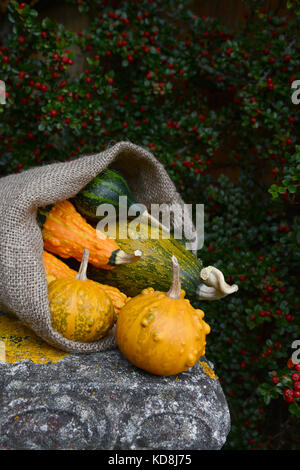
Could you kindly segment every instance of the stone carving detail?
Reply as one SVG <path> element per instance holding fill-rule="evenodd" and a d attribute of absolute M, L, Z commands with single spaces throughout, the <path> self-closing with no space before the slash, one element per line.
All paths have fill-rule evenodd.
<path fill-rule="evenodd" d="M 230 417 L 226 401 L 218 380 L 207 375 L 199 363 L 188 372 L 172 377 L 159 377 L 148 374 L 134 367 L 116 350 L 88 355 L 70 355 L 59 362 L 40 365 L 27 360 L 14 364 L 0 362 L 0 388 L 1 400 L 0 423 L 0 449 L 220 449 L 224 444 L 230 428 Z"/>

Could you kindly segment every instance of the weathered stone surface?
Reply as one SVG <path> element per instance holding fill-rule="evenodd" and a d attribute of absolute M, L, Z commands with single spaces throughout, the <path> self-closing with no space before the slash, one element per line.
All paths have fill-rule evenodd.
<path fill-rule="evenodd" d="M 220 449 L 224 444 L 230 428 L 230 417 L 226 401 L 218 380 L 210 378 L 199 363 L 186 373 L 171 377 L 157 377 L 139 370 L 129 363 L 117 350 L 88 355 L 72 355 L 55 364 L 37 365 L 28 360 L 13 364 L 0 362 L 0 394 L 1 398 L 0 419 L 0 449 L 182 449 Z"/>

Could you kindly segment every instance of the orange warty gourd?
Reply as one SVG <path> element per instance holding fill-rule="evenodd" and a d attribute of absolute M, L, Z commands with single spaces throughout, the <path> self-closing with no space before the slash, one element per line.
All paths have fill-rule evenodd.
<path fill-rule="evenodd" d="M 55 276 L 49 275 L 48 274 L 46 275 L 47 281 L 48 284 L 57 278 L 53 277 Z"/>
<path fill-rule="evenodd" d="M 124 306 L 130 299 L 130 297 L 128 297 L 122 292 L 117 288 L 112 286 L 98 283 L 101 287 L 108 295 L 111 299 L 113 304 L 115 315 L 115 319 L 116 321 L 121 310 Z"/>
<path fill-rule="evenodd" d="M 185 293 L 181 288 L 179 263 L 173 255 L 172 259 L 173 271 L 173 278 L 170 290 L 166 293 L 149 288 L 143 290 L 141 294 L 133 298 L 124 306 L 119 315 L 116 327 L 116 339 L 119 348 L 129 361 L 138 367 L 153 374 L 164 376 L 174 375 L 187 370 L 194 365 L 205 352 L 206 336 L 210 331 L 209 325 L 203 320 L 204 311 L 193 308 L 189 300 L 184 298 Z"/>
<path fill-rule="evenodd" d="M 45 251 L 43 253 L 43 261 L 48 283 L 49 283 L 56 279 L 69 278 L 76 278 L 77 272 L 69 267 L 62 261 L 57 258 L 53 255 Z M 98 283 L 99 286 L 108 294 L 112 301 L 115 313 L 115 317 L 116 319 L 121 309 L 126 303 L 130 298 L 129 298 L 117 288 L 112 286 Z"/>
<path fill-rule="evenodd" d="M 89 255 L 88 250 L 84 250 L 84 253 L 80 268 L 76 278 L 67 278 L 54 280 L 48 285 L 49 301 L 52 327 L 66 338 L 74 341 L 87 342 L 97 341 L 106 335 L 114 323 L 114 311 L 111 299 L 98 283 L 87 279 L 86 273 Z"/>
<path fill-rule="evenodd" d="M 49 210 L 45 209 L 39 209 L 39 217 L 45 217 L 42 229 L 45 250 L 58 255 L 64 258 L 68 258 L 72 257 L 79 261 L 82 259 L 84 247 L 88 249 L 90 253 L 90 263 L 95 267 L 110 270 L 116 265 L 131 263 L 136 261 L 140 258 L 141 254 L 138 250 L 133 254 L 128 254 L 121 250 L 115 240 L 108 238 L 105 234 L 91 226 L 76 210 L 72 203 L 66 200 L 58 203 Z"/>
<path fill-rule="evenodd" d="M 59 278 L 75 277 L 77 274 L 77 272 L 69 267 L 62 261 L 57 258 L 53 255 L 45 251 L 43 251 L 43 262 L 44 266 L 47 276 L 51 276 L 55 278 Z"/>

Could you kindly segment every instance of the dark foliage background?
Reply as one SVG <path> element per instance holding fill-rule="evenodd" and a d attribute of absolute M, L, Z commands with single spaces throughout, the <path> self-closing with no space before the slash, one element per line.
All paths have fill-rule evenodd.
<path fill-rule="evenodd" d="M 8 31 L 0 48 L 0 78 L 6 82 L 6 104 L 0 106 L 0 171 L 4 175 L 56 160 L 68 160 L 103 149 L 115 142 L 125 139 L 146 147 L 164 164 L 187 203 L 205 203 L 205 246 L 199 253 L 205 264 L 212 264 L 222 269 L 229 281 L 239 284 L 239 293 L 220 301 L 202 305 L 212 329 L 207 348 L 208 359 L 214 362 L 231 409 L 232 429 L 226 447 L 237 449 L 299 449 L 300 383 L 300 365 L 291 363 L 292 342 L 299 339 L 299 253 L 300 219 L 297 215 L 300 161 L 299 108 L 291 102 L 291 83 L 300 77 L 299 0 L 285 2 L 284 15 L 278 9 L 266 11 L 263 1 L 246 2 L 246 13 L 238 28 L 229 29 L 217 18 L 199 16 L 191 3 L 183 0 L 79 1 L 64 2 L 89 20 L 85 29 L 73 32 L 60 23 L 44 17 L 26 3 L 10 2 L 6 14 Z M 79 58 L 84 64 L 82 71 L 77 67 Z"/>

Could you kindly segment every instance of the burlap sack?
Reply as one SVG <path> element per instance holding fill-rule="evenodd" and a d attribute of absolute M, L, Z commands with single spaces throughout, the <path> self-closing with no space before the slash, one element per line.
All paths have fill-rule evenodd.
<path fill-rule="evenodd" d="M 41 231 L 36 220 L 37 208 L 73 197 L 94 177 L 110 165 L 121 171 L 127 179 L 136 199 L 149 207 L 150 203 L 183 204 L 173 184 L 162 165 L 146 150 L 129 142 L 120 142 L 107 150 L 94 155 L 85 156 L 71 162 L 53 164 L 32 169 L 16 175 L 10 175 L 0 180 L 0 287 L 0 300 L 2 307 L 14 312 L 20 320 L 50 344 L 66 351 L 86 353 L 99 351 L 116 347 L 114 334 L 92 343 L 83 343 L 70 341 L 59 334 L 51 327 L 46 278 L 42 260 L 43 242 Z M 188 221 L 189 227 L 192 231 L 192 222 Z"/>

